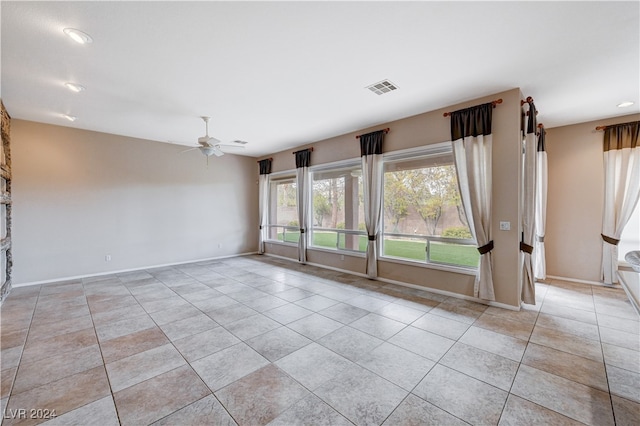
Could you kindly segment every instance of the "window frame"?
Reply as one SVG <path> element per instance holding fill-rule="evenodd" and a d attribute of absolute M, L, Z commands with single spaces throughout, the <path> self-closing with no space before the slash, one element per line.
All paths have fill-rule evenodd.
<path fill-rule="evenodd" d="M 298 241 L 295 242 L 287 241 L 285 236 L 287 230 L 293 230 L 299 232 L 299 226 L 285 225 L 280 225 L 272 223 L 273 216 L 272 214 L 274 207 L 277 209 L 277 199 L 273 200 L 272 184 L 292 182 L 297 184 L 297 180 L 295 170 L 289 170 L 269 174 L 269 190 L 267 216 L 267 237 L 265 241 L 271 244 L 278 244 L 296 247 L 298 246 Z M 272 230 L 275 229 L 275 235 L 278 235 L 278 229 L 282 227 L 283 238 L 282 240 L 271 238 Z M 296 198 L 296 212 L 297 210 L 297 196 Z M 274 200 L 276 204 L 273 204 Z"/>
<path fill-rule="evenodd" d="M 353 168 L 362 171 L 362 164 L 360 158 L 356 159 L 347 159 L 323 164 L 310 167 L 310 177 L 309 181 L 310 187 L 309 191 L 311 202 L 310 214 L 309 239 L 308 249 L 318 250 L 333 253 L 346 254 L 361 257 L 366 257 L 366 248 L 362 251 L 354 249 L 344 248 L 339 247 L 341 234 L 345 240 L 348 235 L 367 236 L 366 230 L 341 229 L 325 227 L 317 227 L 315 223 L 313 198 L 314 198 L 313 184 L 315 174 L 324 172 L 337 171 Z M 336 248 L 324 246 L 314 245 L 314 231 L 337 232 Z"/>
<path fill-rule="evenodd" d="M 385 232 L 385 214 L 381 214 L 381 220 L 380 237 L 377 242 L 378 259 L 390 262 L 441 270 L 459 272 L 474 275 L 476 274 L 478 267 L 457 264 L 437 261 L 430 259 L 431 250 L 429 250 L 431 243 L 452 243 L 464 246 L 471 246 L 476 247 L 477 245 L 474 239 L 462 239 L 443 237 L 424 235 L 414 235 L 389 232 Z M 453 155 L 453 148 L 451 142 L 443 142 L 434 144 L 390 152 L 383 154 L 383 171 L 388 163 L 400 163 L 408 161 L 415 161 L 447 155 Z M 384 248 L 385 236 L 396 236 L 420 240 L 424 240 L 426 245 L 425 250 L 425 259 L 421 260 L 385 255 Z M 382 205 L 382 209 L 384 209 L 385 195 L 384 187 L 385 171 L 382 172 L 382 195 L 381 199 Z"/>

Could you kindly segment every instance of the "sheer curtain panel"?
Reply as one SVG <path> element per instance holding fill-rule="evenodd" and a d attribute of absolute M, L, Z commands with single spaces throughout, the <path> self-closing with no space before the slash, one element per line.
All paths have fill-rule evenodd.
<path fill-rule="evenodd" d="M 377 271 L 378 245 L 377 241 L 380 234 L 380 227 L 382 208 L 382 185 L 383 171 L 382 150 L 385 131 L 383 130 L 361 135 L 360 139 L 362 170 L 363 194 L 364 198 L 364 213 L 365 225 L 368 236 L 368 240 L 366 254 L 366 272 L 369 278 L 374 278 L 378 276 Z"/>
<path fill-rule="evenodd" d="M 605 284 L 612 284 L 617 283 L 618 253 L 617 245 L 624 228 L 634 210 L 640 196 L 640 148 L 638 144 L 640 121 L 605 127 L 603 140 L 605 181 L 603 222 L 601 235 L 603 240 L 602 261 L 602 277 Z"/>
<path fill-rule="evenodd" d="M 307 149 L 295 152 L 296 166 L 297 205 L 300 235 L 298 243 L 298 259 L 300 263 L 306 263 L 306 253 L 308 242 L 308 236 L 307 234 L 310 205 L 309 172 L 311 149 Z"/>
<path fill-rule="evenodd" d="M 480 259 L 474 287 L 474 296 L 486 300 L 495 300 L 492 272 L 492 258 L 491 253 L 494 244 L 491 238 L 492 163 L 492 142 L 491 127 L 493 103 L 489 103 L 457 111 L 451 113 L 451 134 L 455 165 L 462 202 L 472 235 L 479 247 Z"/>
<path fill-rule="evenodd" d="M 539 130 L 537 148 L 536 179 L 536 188 L 535 192 L 536 196 L 535 205 L 535 240 L 533 256 L 534 272 L 534 278 L 541 280 L 546 279 L 546 257 L 544 240 L 546 231 L 546 215 L 547 203 L 548 181 L 548 172 L 547 155 L 545 147 L 545 138 L 546 132 L 544 127 L 540 127 Z"/>
<path fill-rule="evenodd" d="M 532 257 L 534 250 L 535 218 L 536 182 L 537 141 L 536 132 L 537 128 L 536 119 L 536 108 L 531 98 L 527 98 L 528 108 L 528 118 L 525 132 L 523 158 L 523 183 L 522 214 L 521 218 L 522 232 L 520 246 L 520 250 L 523 254 L 523 264 L 521 288 L 521 299 L 524 303 L 531 304 L 535 304 L 535 279 L 533 271 L 533 262 Z"/>
<path fill-rule="evenodd" d="M 271 158 L 258 161 L 259 167 L 259 242 L 259 246 L 258 250 L 260 254 L 264 254 L 264 243 L 267 239 L 268 235 L 268 231 L 267 227 L 268 221 L 269 174 L 271 173 L 272 159 Z"/>

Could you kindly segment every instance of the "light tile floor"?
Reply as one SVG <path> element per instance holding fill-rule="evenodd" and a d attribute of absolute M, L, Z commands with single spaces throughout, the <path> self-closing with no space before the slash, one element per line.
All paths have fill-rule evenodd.
<path fill-rule="evenodd" d="M 227 425 L 417 424 L 548 425 L 580 424 L 599 425 L 640 425 L 640 322 L 621 289 L 557 282 L 537 285 L 537 304 L 516 312 L 264 256 L 249 256 L 14 289 L 1 308 L 1 402 L 4 425 L 42 423 L 55 412 L 48 425 L 159 425 L 204 424 Z"/>

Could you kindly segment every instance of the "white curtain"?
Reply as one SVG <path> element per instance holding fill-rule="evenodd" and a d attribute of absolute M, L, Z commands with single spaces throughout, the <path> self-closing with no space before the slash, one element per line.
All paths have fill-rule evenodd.
<path fill-rule="evenodd" d="M 365 225 L 368 236 L 368 241 L 366 255 L 366 272 L 369 278 L 373 278 L 377 277 L 378 239 L 380 232 L 380 227 L 382 208 L 382 186 L 383 172 L 382 147 L 385 131 L 378 131 L 360 136 L 362 167 L 364 210 Z"/>
<path fill-rule="evenodd" d="M 492 165 L 492 146 L 491 123 L 493 103 L 483 105 L 454 112 L 451 115 L 451 129 L 454 158 L 463 207 L 470 227 L 471 232 L 481 254 L 474 286 L 474 295 L 485 300 L 495 300 L 492 272 L 492 256 L 493 242 L 491 238 Z"/>
<path fill-rule="evenodd" d="M 264 252 L 264 243 L 268 237 L 268 217 L 269 175 L 271 171 L 271 159 L 267 159 L 258 161 L 260 169 L 258 185 L 259 195 L 259 245 L 258 252 L 263 255 Z"/>
<path fill-rule="evenodd" d="M 306 263 L 306 254 L 308 239 L 308 233 L 307 235 L 310 205 L 309 170 L 311 149 L 306 149 L 295 152 L 296 158 L 296 169 L 297 203 L 298 217 L 300 233 L 298 244 L 298 259 L 300 263 Z"/>
<path fill-rule="evenodd" d="M 534 264 L 534 277 L 539 280 L 546 280 L 546 257 L 544 240 L 546 231 L 546 215 L 547 203 L 548 181 L 548 173 L 547 154 L 545 148 L 545 128 L 541 127 L 538 137 L 538 141 L 536 171 L 536 190 L 535 213 L 535 240 L 533 256 Z"/>
<path fill-rule="evenodd" d="M 606 127 L 604 135 L 604 166 L 605 178 L 604 209 L 602 231 L 603 246 L 602 261 L 602 277 L 605 284 L 612 284 L 617 283 L 618 251 L 617 245 L 624 228 L 634 210 L 640 196 L 640 147 L 638 143 L 638 137 L 640 126 L 640 121 Z"/>
<path fill-rule="evenodd" d="M 521 218 L 522 230 L 520 250 L 523 254 L 522 279 L 521 286 L 521 300 L 525 303 L 535 305 L 535 279 L 533 271 L 533 261 L 532 257 L 534 250 L 535 220 L 536 182 L 537 139 L 536 134 L 537 127 L 536 122 L 536 110 L 533 102 L 528 97 L 528 117 L 524 141 L 523 162 L 523 185 L 522 214 Z"/>

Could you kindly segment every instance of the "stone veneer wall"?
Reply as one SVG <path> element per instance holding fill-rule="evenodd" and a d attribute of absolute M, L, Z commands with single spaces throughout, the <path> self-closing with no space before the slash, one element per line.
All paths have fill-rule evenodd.
<path fill-rule="evenodd" d="M 4 257 L 5 271 L 5 277 L 0 289 L 0 303 L 5 300 L 11 289 L 12 256 L 11 243 L 11 215 L 12 211 L 11 196 L 11 166 L 10 143 L 10 125 L 11 119 L 0 99 L 1 127 L 1 133 L 2 155 L 0 159 L 0 173 L 5 184 L 0 193 L 0 204 L 5 204 L 5 219 L 4 224 L 6 227 L 6 236 L 0 242 L 0 255 Z"/>

